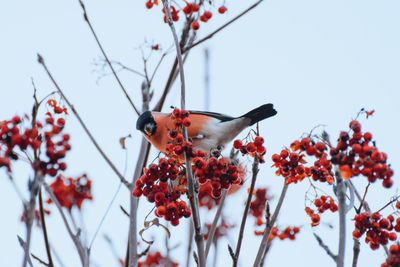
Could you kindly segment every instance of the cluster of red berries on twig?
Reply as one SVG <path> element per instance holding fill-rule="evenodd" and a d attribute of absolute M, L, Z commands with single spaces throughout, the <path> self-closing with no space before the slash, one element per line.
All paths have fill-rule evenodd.
<path fill-rule="evenodd" d="M 336 148 L 332 148 L 330 152 L 331 158 L 331 162 L 340 166 L 340 171 L 343 178 L 348 179 L 355 176 L 362 175 L 367 177 L 368 181 L 372 183 L 381 178 L 384 187 L 389 188 L 392 186 L 393 182 L 391 178 L 394 172 L 387 163 L 387 154 L 379 151 L 372 140 L 372 134 L 368 132 L 362 133 L 361 130 L 361 125 L 357 120 L 351 121 L 349 126 L 352 131 L 352 135 L 350 135 L 346 132 L 341 132 Z"/>
<path fill-rule="evenodd" d="M 186 202 L 179 200 L 182 194 L 186 192 L 185 187 L 181 187 L 178 185 L 172 185 L 171 182 L 177 180 L 178 176 L 181 172 L 175 159 L 171 158 L 161 158 L 158 163 L 158 165 L 152 163 L 148 168 L 144 170 L 144 174 L 136 182 L 136 186 L 132 193 L 136 197 L 144 195 L 150 203 L 155 203 L 156 208 L 155 211 L 156 216 L 160 217 L 164 217 L 164 219 L 171 222 L 174 226 L 179 224 L 179 219 L 183 217 L 190 217 L 191 213 L 190 209 L 187 207 Z"/>
<path fill-rule="evenodd" d="M 235 162 L 221 156 L 219 158 L 215 156 L 205 157 L 200 157 L 198 156 L 193 159 L 193 168 L 195 176 L 197 177 L 200 184 L 204 184 L 210 182 L 212 190 L 211 191 L 211 196 L 215 199 L 221 198 L 222 190 L 225 189 L 229 189 L 231 185 L 235 184 L 238 185 L 243 185 L 243 178 L 240 174 L 240 170 Z"/>
<path fill-rule="evenodd" d="M 238 140 L 238 139 L 234 141 L 233 146 L 235 149 L 240 150 L 243 155 L 250 154 L 248 155 L 254 156 L 252 157 L 257 156 L 258 159 L 260 163 L 264 163 L 265 161 L 263 157 L 265 155 L 266 151 L 266 150 L 263 144 L 264 144 L 264 138 L 260 136 L 256 136 L 253 142 L 248 142 L 243 144 L 242 140 Z"/>
<path fill-rule="evenodd" d="M 199 21 L 206 23 L 211 19 L 213 15 L 212 11 L 208 10 L 201 12 L 200 7 L 196 2 L 191 3 L 184 0 L 185 6 L 181 9 L 177 9 L 174 5 L 170 5 L 171 18 L 174 22 L 179 21 L 179 12 L 181 11 L 187 16 L 193 16 L 196 18 L 192 21 L 191 25 L 191 29 L 195 31 L 199 29 L 200 26 Z M 149 9 L 153 8 L 154 5 L 158 5 L 158 0 L 148 0 L 145 4 L 146 8 Z M 224 14 L 227 10 L 226 6 L 222 5 L 217 10 L 219 14 Z M 168 21 L 166 16 L 164 8 L 161 9 L 164 14 L 164 22 Z"/>
<path fill-rule="evenodd" d="M 396 267 L 400 266 L 400 245 L 398 244 L 394 244 L 390 246 L 389 250 L 389 254 L 387 260 L 380 266 L 383 267 Z"/>
<path fill-rule="evenodd" d="M 153 253 L 148 253 L 143 261 L 138 262 L 138 267 L 150 267 L 163 266 L 167 266 L 167 264 L 168 262 L 168 266 L 174 267 L 178 267 L 180 265 L 177 263 L 170 260 L 172 259 L 167 259 L 166 257 L 162 256 L 160 252 L 158 251 Z"/>
<path fill-rule="evenodd" d="M 53 112 L 56 114 L 66 113 L 64 114 L 68 115 L 67 109 L 66 107 L 62 107 L 58 105 L 57 106 L 57 101 L 53 99 L 49 99 L 47 102 L 48 105 L 53 108 Z"/>
<path fill-rule="evenodd" d="M 83 201 L 87 199 L 92 200 L 93 198 L 91 192 L 92 185 L 92 181 L 84 174 L 76 178 L 68 177 L 59 174 L 54 182 L 50 184 L 50 188 L 51 187 L 54 194 L 61 206 L 66 208 L 70 211 L 75 205 L 80 211 Z M 48 199 L 48 204 L 52 203 L 52 199 Z"/>
<path fill-rule="evenodd" d="M 311 226 L 315 226 L 319 225 L 320 221 L 320 214 L 324 213 L 326 210 L 330 210 L 331 212 L 335 212 L 338 210 L 338 206 L 335 203 L 332 197 L 323 195 L 322 196 L 316 199 L 315 199 L 313 203 L 316 208 L 317 213 L 312 209 L 310 207 L 306 207 L 305 210 L 307 214 L 311 219 Z"/>
<path fill-rule="evenodd" d="M 215 207 L 219 204 L 220 198 L 214 198 L 212 195 L 213 188 L 211 184 L 211 182 L 207 182 L 207 183 L 200 185 L 199 194 L 198 192 L 199 206 L 202 207 L 207 207 L 208 210 L 210 210 Z"/>
<path fill-rule="evenodd" d="M 355 229 L 353 232 L 353 237 L 359 239 L 366 232 L 365 242 L 369 244 L 371 249 L 376 250 L 382 245 L 388 244 L 389 240 L 393 241 L 397 240 L 397 234 L 393 231 L 400 232 L 400 218 L 397 218 L 396 223 L 394 218 L 391 214 L 386 218 L 382 217 L 382 216 L 379 212 L 375 212 L 371 214 L 364 212 L 362 214 L 356 215 L 354 219 L 355 223 Z"/>
<path fill-rule="evenodd" d="M 41 171 L 43 175 L 47 174 L 54 177 L 60 171 L 65 170 L 67 166 L 66 163 L 61 161 L 65 156 L 67 151 L 71 149 L 69 142 L 70 138 L 68 134 L 63 134 L 62 131 L 65 125 L 65 119 L 60 117 L 56 120 L 50 112 L 46 112 L 45 124 L 36 121 L 34 126 L 24 128 L 22 119 L 18 116 L 13 117 L 12 120 L 0 122 L 0 146 L 2 147 L 0 157 L 0 167 L 5 166 L 11 172 L 10 160 L 17 160 L 19 157 L 14 149 L 17 147 L 27 155 L 31 153 L 27 150 L 31 148 L 33 152 L 32 163 L 35 170 Z M 47 160 L 39 152 L 39 151 L 43 143 Z M 27 115 L 24 118 L 29 119 Z"/>

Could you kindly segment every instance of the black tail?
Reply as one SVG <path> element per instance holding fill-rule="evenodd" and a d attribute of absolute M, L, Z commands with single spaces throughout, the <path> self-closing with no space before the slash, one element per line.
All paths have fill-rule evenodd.
<path fill-rule="evenodd" d="M 250 126 L 260 121 L 273 116 L 277 114 L 277 111 L 273 108 L 273 104 L 269 103 L 270 104 L 265 104 L 241 116 L 241 117 L 245 117 L 251 119 L 251 121 L 249 125 Z"/>

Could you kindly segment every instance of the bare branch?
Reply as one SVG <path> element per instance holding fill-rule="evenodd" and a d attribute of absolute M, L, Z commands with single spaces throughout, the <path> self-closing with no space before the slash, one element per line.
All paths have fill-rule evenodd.
<path fill-rule="evenodd" d="M 319 245 L 319 246 L 323 248 L 326 252 L 334 261 L 335 262 L 337 262 L 337 255 L 335 255 L 323 241 L 320 236 L 315 233 L 313 233 L 313 234 Z"/>
<path fill-rule="evenodd" d="M 52 267 L 54 267 L 53 261 L 52 259 L 50 247 L 48 238 L 46 225 L 44 212 L 43 205 L 42 193 L 40 189 L 39 192 L 39 207 L 41 223 L 45 244 L 46 251 L 48 259 L 48 263 L 47 266 Z"/>
<path fill-rule="evenodd" d="M 251 202 L 251 198 L 252 198 L 256 180 L 259 169 L 258 167 L 259 163 L 257 156 L 255 156 L 254 159 L 252 170 L 252 178 L 247 200 L 245 208 L 243 212 L 240 228 L 235 252 L 233 259 L 233 267 L 237 266 L 242 242 L 243 238 L 244 230 Z"/>
<path fill-rule="evenodd" d="M 256 258 L 254 262 L 253 267 L 257 267 L 259 266 L 265 249 L 269 242 L 268 241 L 271 231 L 276 221 L 283 203 L 284 198 L 285 198 L 288 186 L 284 180 L 284 185 L 276 207 L 269 224 L 266 229 L 263 235 Z"/>
<path fill-rule="evenodd" d="M 353 258 L 352 267 L 356 267 L 357 266 L 358 258 L 360 251 L 360 243 L 358 239 L 354 238 L 353 237 L 354 242 L 353 249 Z"/>
<path fill-rule="evenodd" d="M 122 90 L 137 115 L 140 115 L 140 113 L 132 101 L 123 85 L 114 69 L 99 40 L 91 24 L 89 19 L 84 5 L 82 1 L 80 0 L 79 1 L 81 6 L 84 14 L 83 15 L 84 19 L 87 23 L 101 51 L 111 70 L 114 76 Z"/>
<path fill-rule="evenodd" d="M 194 47 L 198 45 L 211 38 L 220 31 L 222 30 L 234 22 L 247 13 L 251 10 L 258 6 L 263 0 L 259 0 L 248 8 L 232 19 L 217 29 L 213 32 L 209 34 L 205 37 L 196 42 L 191 45 L 190 45 L 183 50 L 183 53 L 185 53 Z"/>
<path fill-rule="evenodd" d="M 335 173 L 337 184 L 336 189 L 336 193 L 338 198 L 339 214 L 339 243 L 337 259 L 336 264 L 337 262 L 337 267 L 343 267 L 344 265 L 345 244 L 346 224 L 346 189 L 345 182 L 341 176 L 339 171 L 337 169 Z"/>
<path fill-rule="evenodd" d="M 66 97 L 65 95 L 57 83 L 48 69 L 46 65 L 42 56 L 38 54 L 38 61 L 43 67 L 56 88 L 57 90 L 65 101 L 76 117 L 86 133 L 98 151 L 114 172 L 119 178 L 122 183 L 128 188 L 129 188 L 129 183 L 122 175 L 101 148 L 90 132 L 78 113 L 74 107 Z"/>

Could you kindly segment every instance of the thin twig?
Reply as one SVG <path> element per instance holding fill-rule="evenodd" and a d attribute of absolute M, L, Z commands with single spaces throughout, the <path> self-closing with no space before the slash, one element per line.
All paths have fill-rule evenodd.
<path fill-rule="evenodd" d="M 74 107 L 66 97 L 65 95 L 57 83 L 48 69 L 44 61 L 43 57 L 39 54 L 38 55 L 38 61 L 43 67 L 56 88 L 57 90 L 65 101 L 76 117 L 86 133 L 98 151 L 114 172 L 119 178 L 122 183 L 128 188 L 129 188 L 129 183 L 122 175 L 101 148 L 90 132 L 78 113 Z"/>
<path fill-rule="evenodd" d="M 84 19 L 87 23 L 100 49 L 110 68 L 114 76 L 122 90 L 137 115 L 140 115 L 140 113 L 132 101 L 123 85 L 114 69 L 99 40 L 91 24 L 86 11 L 85 6 L 81 0 L 79 0 L 79 2 L 81 6 L 83 11 L 83 15 Z"/>
<path fill-rule="evenodd" d="M 43 260 L 41 259 L 37 256 L 32 253 L 31 254 L 32 258 L 33 258 L 43 265 L 46 266 L 51 266 Z"/>
<path fill-rule="evenodd" d="M 193 242 L 194 227 L 192 223 L 189 223 L 189 236 L 188 243 L 187 254 L 186 263 L 186 267 L 190 267 L 190 260 L 192 256 L 191 255 L 192 248 Z"/>
<path fill-rule="evenodd" d="M 251 10 L 258 6 L 263 0 L 259 0 L 248 8 L 232 19 L 217 29 L 213 32 L 209 34 L 205 37 L 196 42 L 189 46 L 184 49 L 183 48 L 183 53 L 185 53 L 194 47 L 198 45 L 211 38 L 220 31 L 222 30 L 234 22 L 247 13 Z"/>
<path fill-rule="evenodd" d="M 272 242 L 268 242 L 268 243 L 263 254 L 260 264 L 261 267 L 264 266 L 264 263 L 267 255 L 270 250 L 271 247 L 273 243 Z"/>
<path fill-rule="evenodd" d="M 193 175 L 191 167 L 191 162 L 186 152 L 185 153 L 185 157 L 187 180 L 187 186 L 188 188 L 187 193 L 190 203 L 192 211 L 192 216 L 194 225 L 195 233 L 195 239 L 197 247 L 198 257 L 200 267 L 205 267 L 204 241 L 204 237 L 201 233 L 201 226 L 200 221 L 198 199 L 194 186 L 195 181 Z M 168 0 L 163 0 L 164 8 L 167 19 L 167 22 L 171 30 L 175 44 L 177 52 L 177 59 L 179 67 L 179 71 L 181 82 L 181 109 L 185 109 L 185 82 L 181 50 L 174 25 L 171 18 L 170 9 L 169 5 Z M 182 127 L 182 132 L 184 141 L 188 141 L 188 136 L 186 127 Z"/>
<path fill-rule="evenodd" d="M 39 207 L 41 223 L 45 243 L 46 251 L 48 259 L 48 265 L 49 267 L 53 267 L 54 266 L 51 254 L 51 252 L 48 238 L 46 225 L 44 212 L 43 205 L 42 193 L 40 189 L 39 191 Z"/>
<path fill-rule="evenodd" d="M 87 267 L 89 266 L 88 250 L 84 248 L 80 239 L 79 235 L 80 231 L 76 234 L 73 233 L 71 228 L 64 213 L 60 204 L 58 200 L 54 194 L 51 188 L 47 183 L 43 182 L 43 185 L 46 191 L 49 195 L 52 201 L 56 206 L 61 216 L 68 233 L 70 236 L 78 251 L 82 265 L 82 266 Z"/>
<path fill-rule="evenodd" d="M 25 252 L 26 254 L 27 249 L 27 245 L 25 241 L 19 236 L 17 235 L 18 240 L 22 248 L 23 248 Z M 27 257 L 25 253 L 26 264 L 24 261 L 24 265 L 27 264 L 29 264 L 29 266 L 33 267 L 33 266 L 32 262 L 28 253 Z"/>
<path fill-rule="evenodd" d="M 357 266 L 358 258 L 360 251 L 360 243 L 358 239 L 354 238 L 353 237 L 354 242 L 353 249 L 353 258 L 352 267 L 356 267 Z"/>
<path fill-rule="evenodd" d="M 218 208 L 214 217 L 209 233 L 208 238 L 206 243 L 205 254 L 206 260 L 212 243 L 214 238 L 215 231 L 219 220 L 226 197 L 228 193 L 228 190 L 224 190 L 224 191 L 221 198 L 220 199 L 219 203 Z"/>
<path fill-rule="evenodd" d="M 333 259 L 336 264 L 337 261 L 337 255 L 334 254 L 330 249 L 323 241 L 320 236 L 315 233 L 313 233 L 314 236 L 318 243 L 320 247 L 324 249 L 327 254 Z"/>
<path fill-rule="evenodd" d="M 268 239 L 270 235 L 272 229 L 276 221 L 283 203 L 284 198 L 285 198 L 288 187 L 288 186 L 284 180 L 284 185 L 276 207 L 274 212 L 270 221 L 270 225 L 268 225 L 263 235 L 263 237 L 260 244 L 256 258 L 254 262 L 253 267 L 258 267 L 260 264 L 262 257 L 264 251 L 268 243 Z"/>
<path fill-rule="evenodd" d="M 233 259 L 233 267 L 237 266 L 242 242 L 244 233 L 244 230 L 251 202 L 251 198 L 252 198 L 256 180 L 259 169 L 258 167 L 259 163 L 257 156 L 255 156 L 252 168 L 252 178 L 247 200 L 245 208 L 243 212 L 243 214 L 240 227 L 235 253 Z"/>

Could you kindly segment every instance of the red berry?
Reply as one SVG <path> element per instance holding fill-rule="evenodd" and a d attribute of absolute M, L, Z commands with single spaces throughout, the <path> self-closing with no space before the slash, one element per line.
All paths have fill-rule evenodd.
<path fill-rule="evenodd" d="M 195 3 L 193 3 L 192 6 L 192 11 L 195 12 L 199 11 L 199 5 Z"/>
<path fill-rule="evenodd" d="M 233 144 L 233 147 L 236 149 L 241 149 L 243 145 L 241 141 L 242 140 L 235 140 Z"/>
<path fill-rule="evenodd" d="M 246 146 L 246 150 L 251 153 L 255 152 L 256 150 L 256 145 L 252 142 L 248 143 Z"/>
<path fill-rule="evenodd" d="M 198 30 L 200 26 L 198 21 L 193 21 L 191 24 L 191 29 L 195 31 L 197 31 Z"/>
<path fill-rule="evenodd" d="M 206 11 L 202 14 L 207 18 L 208 21 L 212 16 L 212 12 L 208 11 Z"/>
<path fill-rule="evenodd" d="M 218 12 L 221 14 L 224 14 L 227 10 L 228 9 L 224 6 L 222 6 L 218 8 Z"/>
<path fill-rule="evenodd" d="M 146 7 L 147 9 L 151 9 L 153 7 L 153 3 L 149 1 L 147 2 L 146 3 Z"/>
<path fill-rule="evenodd" d="M 191 124 L 191 122 L 189 118 L 187 117 L 185 117 L 182 121 L 182 125 L 185 127 L 189 127 Z"/>
<path fill-rule="evenodd" d="M 254 142 L 256 146 L 260 146 L 264 143 L 264 139 L 262 137 L 258 136 L 256 137 Z"/>

